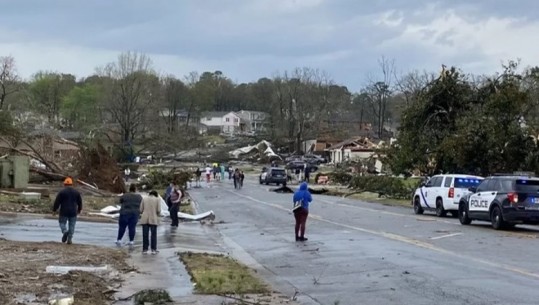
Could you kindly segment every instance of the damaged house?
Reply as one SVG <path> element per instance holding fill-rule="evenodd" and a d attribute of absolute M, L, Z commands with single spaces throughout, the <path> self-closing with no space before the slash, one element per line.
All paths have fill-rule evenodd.
<path fill-rule="evenodd" d="M 361 137 L 353 137 L 325 149 L 325 151 L 329 153 L 331 163 L 336 164 L 351 161 L 358 161 L 364 164 L 371 164 L 373 168 L 369 168 L 370 171 L 374 171 L 378 173 L 382 173 L 383 165 L 378 150 L 386 145 L 384 141 L 379 141 L 378 143 L 372 142 L 368 137 Z"/>

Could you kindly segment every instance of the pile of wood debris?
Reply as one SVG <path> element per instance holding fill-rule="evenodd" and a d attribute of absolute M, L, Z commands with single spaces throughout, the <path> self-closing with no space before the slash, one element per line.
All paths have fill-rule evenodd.
<path fill-rule="evenodd" d="M 97 194 L 106 195 L 113 193 L 122 193 L 126 191 L 126 187 L 122 175 L 122 171 L 118 164 L 110 155 L 104 147 L 99 143 L 94 144 L 88 147 L 84 147 L 72 141 L 67 140 L 60 137 L 49 136 L 37 138 L 18 139 L 16 143 L 0 137 L 0 146 L 3 145 L 3 153 L 24 155 L 31 158 L 30 166 L 31 178 L 31 182 L 61 181 L 67 177 L 72 177 L 76 182 Z"/>

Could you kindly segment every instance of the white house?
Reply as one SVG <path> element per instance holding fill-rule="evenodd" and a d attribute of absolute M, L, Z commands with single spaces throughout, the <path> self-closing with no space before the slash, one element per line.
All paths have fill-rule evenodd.
<path fill-rule="evenodd" d="M 209 127 L 222 127 L 223 125 L 223 117 L 229 112 L 206 112 L 201 114 L 200 123 L 201 123 Z"/>
<path fill-rule="evenodd" d="M 240 126 L 241 122 L 240 123 L 241 119 L 235 112 L 229 112 L 222 117 L 222 132 L 226 134 L 234 134 L 239 133 L 241 128 Z"/>
<path fill-rule="evenodd" d="M 256 132 L 262 130 L 264 127 L 264 121 L 266 120 L 267 114 L 263 112 L 242 110 L 237 112 L 206 112 L 201 115 L 200 123 L 208 127 L 208 129 L 215 129 L 219 128 L 221 133 L 230 135 L 243 133 Z"/>
<path fill-rule="evenodd" d="M 263 130 L 265 121 L 266 120 L 268 115 L 266 113 L 258 111 L 250 111 L 242 110 L 236 113 L 236 114 L 242 118 L 245 125 L 244 127 L 245 131 L 250 131 L 257 132 Z"/>

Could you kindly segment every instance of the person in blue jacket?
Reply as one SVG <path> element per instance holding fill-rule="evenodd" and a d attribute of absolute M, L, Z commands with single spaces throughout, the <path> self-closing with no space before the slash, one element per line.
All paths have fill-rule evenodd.
<path fill-rule="evenodd" d="M 295 237 L 296 241 L 305 241 L 309 240 L 305 237 L 305 233 L 306 223 L 309 212 L 309 206 L 312 201 L 312 197 L 308 189 L 308 184 L 304 181 L 300 186 L 299 190 L 295 192 L 293 198 L 294 206 L 294 210 L 293 210 L 296 223 L 295 224 Z"/>

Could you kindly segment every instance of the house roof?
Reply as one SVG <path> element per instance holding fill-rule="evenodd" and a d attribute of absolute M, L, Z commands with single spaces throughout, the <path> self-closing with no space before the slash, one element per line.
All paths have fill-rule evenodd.
<path fill-rule="evenodd" d="M 221 111 L 211 111 L 209 112 L 203 112 L 201 116 L 202 117 L 222 117 L 231 112 Z"/>
<path fill-rule="evenodd" d="M 248 112 L 236 112 L 235 114 L 243 120 L 249 121 L 250 120 Z"/>
<path fill-rule="evenodd" d="M 356 136 L 343 141 L 331 146 L 325 150 L 328 150 L 326 151 L 333 150 L 339 150 L 346 146 L 352 145 L 351 150 L 356 151 L 368 151 L 376 148 L 377 145 L 370 141 L 368 138 L 364 137 Z"/>

